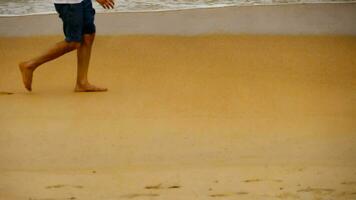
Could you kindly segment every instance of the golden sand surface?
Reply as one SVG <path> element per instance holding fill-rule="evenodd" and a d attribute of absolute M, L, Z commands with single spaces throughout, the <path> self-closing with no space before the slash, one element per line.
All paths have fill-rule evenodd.
<path fill-rule="evenodd" d="M 288 199 L 335 200 L 356 198 L 356 37 L 340 36 L 261 36 L 241 35 L 167 36 L 98 36 L 94 47 L 90 71 L 91 82 L 110 88 L 108 93 L 73 93 L 76 74 L 76 57 L 74 52 L 39 68 L 35 73 L 32 93 L 27 93 L 23 87 L 17 63 L 40 53 L 62 37 L 0 38 L 0 200 L 85 200 L 154 199 L 176 200 L 237 199 Z"/>

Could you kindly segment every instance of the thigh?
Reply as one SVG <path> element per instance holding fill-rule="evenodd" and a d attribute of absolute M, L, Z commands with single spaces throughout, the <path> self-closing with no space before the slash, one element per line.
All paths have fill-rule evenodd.
<path fill-rule="evenodd" d="M 83 30 L 84 22 L 83 24 L 84 19 L 83 6 L 80 2 L 79 4 L 55 4 L 56 9 L 59 14 L 59 17 L 62 19 L 63 23 L 63 29 L 66 39 L 66 41 L 71 42 L 81 42 L 82 40 Z"/>
<path fill-rule="evenodd" d="M 84 21 L 83 30 L 83 34 L 92 34 L 96 32 L 96 27 L 94 22 L 95 18 L 95 9 L 93 8 L 91 0 L 85 0 L 81 3 L 83 3 L 83 9 Z"/>

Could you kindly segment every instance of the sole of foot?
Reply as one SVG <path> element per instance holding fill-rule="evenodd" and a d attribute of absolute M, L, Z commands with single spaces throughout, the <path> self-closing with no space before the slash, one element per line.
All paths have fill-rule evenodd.
<path fill-rule="evenodd" d="M 87 86 L 76 86 L 75 90 L 73 91 L 78 92 L 107 92 L 108 90 L 107 88 L 103 88 L 94 86 L 93 85 L 89 85 Z"/>

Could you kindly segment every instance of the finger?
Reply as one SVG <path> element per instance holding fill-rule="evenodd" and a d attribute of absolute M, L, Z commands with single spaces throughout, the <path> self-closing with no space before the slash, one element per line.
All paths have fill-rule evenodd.
<path fill-rule="evenodd" d="M 114 3 L 109 3 L 111 8 L 113 9 L 114 7 Z"/>
<path fill-rule="evenodd" d="M 105 3 L 105 7 L 106 9 L 110 9 L 112 7 L 107 3 Z"/>
<path fill-rule="evenodd" d="M 114 6 L 115 5 L 115 1 L 113 0 L 107 0 L 111 3 L 110 4 Z"/>
<path fill-rule="evenodd" d="M 111 8 L 114 8 L 114 2 L 111 0 L 106 0 L 106 5 Z"/>

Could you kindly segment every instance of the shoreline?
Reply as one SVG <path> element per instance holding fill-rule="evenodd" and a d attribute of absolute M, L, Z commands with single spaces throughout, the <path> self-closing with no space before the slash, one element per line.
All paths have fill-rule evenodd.
<path fill-rule="evenodd" d="M 356 3 L 338 3 L 326 4 L 305 4 L 262 6 L 232 6 L 224 7 L 165 11 L 149 12 L 126 12 L 98 13 L 96 17 L 96 22 L 99 35 L 151 34 L 168 35 L 193 35 L 222 33 L 223 34 L 282 34 L 292 35 L 309 34 L 316 35 L 320 34 L 335 35 L 356 35 L 356 26 L 354 26 L 354 20 L 356 17 Z M 0 17 L 0 27 L 7 27 L 0 29 L 0 37 L 11 36 L 62 35 L 62 25 L 56 14 L 49 14 L 47 15 L 36 15 L 12 17 Z M 42 28 L 46 25 L 46 29 Z"/>
<path fill-rule="evenodd" d="M 262 4 L 252 4 L 230 5 L 226 5 L 208 6 L 180 8 L 165 9 L 149 10 L 133 10 L 111 11 L 107 11 L 103 12 L 97 11 L 97 14 L 101 14 L 122 13 L 147 13 L 164 12 L 168 12 L 183 11 L 190 10 L 211 9 L 221 8 L 238 7 L 254 7 L 275 6 L 286 6 L 301 5 L 305 5 L 326 4 L 356 4 L 356 0 L 355 1 L 349 2 L 307 2 L 309 3 L 301 2 L 280 3 Z M 58 14 L 55 11 L 51 12 L 46 12 L 27 14 L 18 15 L 14 15 L 0 14 L 0 18 L 17 17 L 39 16 L 44 15 L 56 15 Z"/>

